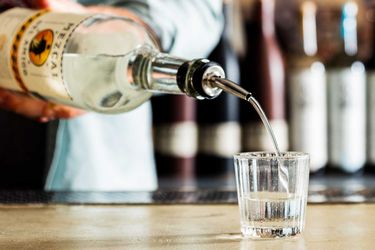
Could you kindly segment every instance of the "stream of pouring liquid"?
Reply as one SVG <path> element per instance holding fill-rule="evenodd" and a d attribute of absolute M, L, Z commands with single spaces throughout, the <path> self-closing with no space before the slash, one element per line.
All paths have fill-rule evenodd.
<path fill-rule="evenodd" d="M 234 95 L 249 102 L 254 108 L 258 114 L 262 121 L 268 133 L 272 140 L 275 151 L 277 157 L 279 181 L 283 189 L 288 193 L 289 176 L 287 167 L 281 164 L 281 153 L 275 136 L 273 130 L 265 113 L 261 107 L 259 103 L 252 95 L 252 94 L 233 82 L 227 79 L 215 77 L 213 80 L 216 86 L 222 89 L 226 92 Z"/>

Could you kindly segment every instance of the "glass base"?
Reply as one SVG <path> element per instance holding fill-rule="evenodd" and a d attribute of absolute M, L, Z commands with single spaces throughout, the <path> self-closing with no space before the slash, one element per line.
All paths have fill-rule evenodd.
<path fill-rule="evenodd" d="M 292 237 L 297 235 L 301 233 L 300 227 L 275 228 L 274 227 L 270 228 L 265 227 L 261 228 L 256 228 L 249 226 L 244 225 L 240 228 L 242 233 L 245 238 L 260 239 L 270 239 L 275 238 Z"/>

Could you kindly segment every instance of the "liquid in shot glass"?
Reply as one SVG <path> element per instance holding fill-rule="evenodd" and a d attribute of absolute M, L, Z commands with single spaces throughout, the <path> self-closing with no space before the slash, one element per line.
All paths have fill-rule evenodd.
<path fill-rule="evenodd" d="M 251 238 L 278 238 L 298 235 L 304 230 L 309 174 L 309 155 L 304 153 L 296 152 L 290 152 L 282 153 L 277 157 L 275 153 L 267 152 L 248 152 L 234 155 L 235 163 L 235 169 L 240 217 L 241 231 L 244 237 Z"/>

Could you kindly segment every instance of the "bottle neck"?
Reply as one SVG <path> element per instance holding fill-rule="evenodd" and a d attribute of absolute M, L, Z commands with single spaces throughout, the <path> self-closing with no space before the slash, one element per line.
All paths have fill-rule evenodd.
<path fill-rule="evenodd" d="M 261 25 L 260 29 L 264 37 L 271 38 L 275 37 L 275 17 L 274 19 L 275 4 L 274 0 L 257 0 L 255 4 L 255 17 L 257 20 Z"/>
<path fill-rule="evenodd" d="M 136 58 L 133 76 L 136 84 L 142 88 L 148 91 L 156 93 L 184 94 L 177 84 L 177 74 L 179 69 L 187 60 L 171 56 L 167 54 L 159 53 L 154 51 L 150 51 L 141 54 Z"/>
<path fill-rule="evenodd" d="M 133 62 L 129 64 L 129 68 L 132 73 L 133 79 L 132 83 L 133 87 L 142 89 L 146 91 L 175 94 L 184 94 L 199 99 L 211 99 L 217 97 L 223 91 L 236 96 L 247 101 L 251 98 L 252 94 L 235 83 L 225 78 L 225 74 L 221 66 L 206 59 L 197 59 L 189 61 L 168 55 L 149 50 L 138 54 Z"/>
<path fill-rule="evenodd" d="M 315 56 L 317 52 L 317 39 L 316 18 L 316 6 L 314 2 L 310 1 L 305 1 L 302 5 L 301 10 L 302 8 L 302 30 L 303 44 L 303 48 L 305 55 L 310 56 Z"/>
<path fill-rule="evenodd" d="M 307 68 L 311 66 L 314 62 L 320 61 L 320 58 L 318 56 L 317 27 L 316 22 L 316 4 L 310 0 L 306 0 L 301 4 L 300 8 L 299 17 L 299 21 L 298 42 L 295 43 L 297 44 L 292 46 L 291 52 L 287 55 L 289 56 L 288 65 L 294 68 Z"/>
<path fill-rule="evenodd" d="M 355 2 L 348 1 L 344 6 L 342 11 L 341 28 L 343 42 L 344 46 L 345 54 L 349 56 L 355 56 L 358 52 L 357 29 L 357 17 L 358 7 Z"/>
<path fill-rule="evenodd" d="M 339 41 L 337 45 L 337 49 L 331 59 L 327 64 L 328 68 L 347 67 L 351 67 L 352 64 L 358 60 L 358 52 L 357 29 L 357 16 L 358 8 L 357 4 L 353 1 L 348 1 L 342 6 L 339 26 L 339 32 L 337 32 L 337 41 Z"/>
<path fill-rule="evenodd" d="M 223 69 L 218 65 L 205 59 L 199 59 L 190 61 L 169 55 L 169 54 L 160 53 L 154 50 L 145 48 L 139 51 L 131 65 L 129 64 L 131 68 L 133 80 L 133 86 L 154 93 L 183 94 L 199 99 L 209 99 L 214 98 L 221 93 L 221 89 L 214 85 L 214 81 L 211 80 L 212 77 L 224 77 L 225 75 Z"/>

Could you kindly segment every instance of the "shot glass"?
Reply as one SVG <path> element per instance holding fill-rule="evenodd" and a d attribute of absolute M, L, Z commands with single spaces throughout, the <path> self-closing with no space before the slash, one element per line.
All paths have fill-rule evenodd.
<path fill-rule="evenodd" d="M 257 239 L 268 238 L 278 238 L 299 235 L 304 229 L 308 187 L 309 175 L 309 154 L 298 152 L 286 152 L 277 157 L 275 153 L 269 152 L 249 152 L 234 155 L 236 180 L 240 217 L 241 231 L 244 237 Z"/>

